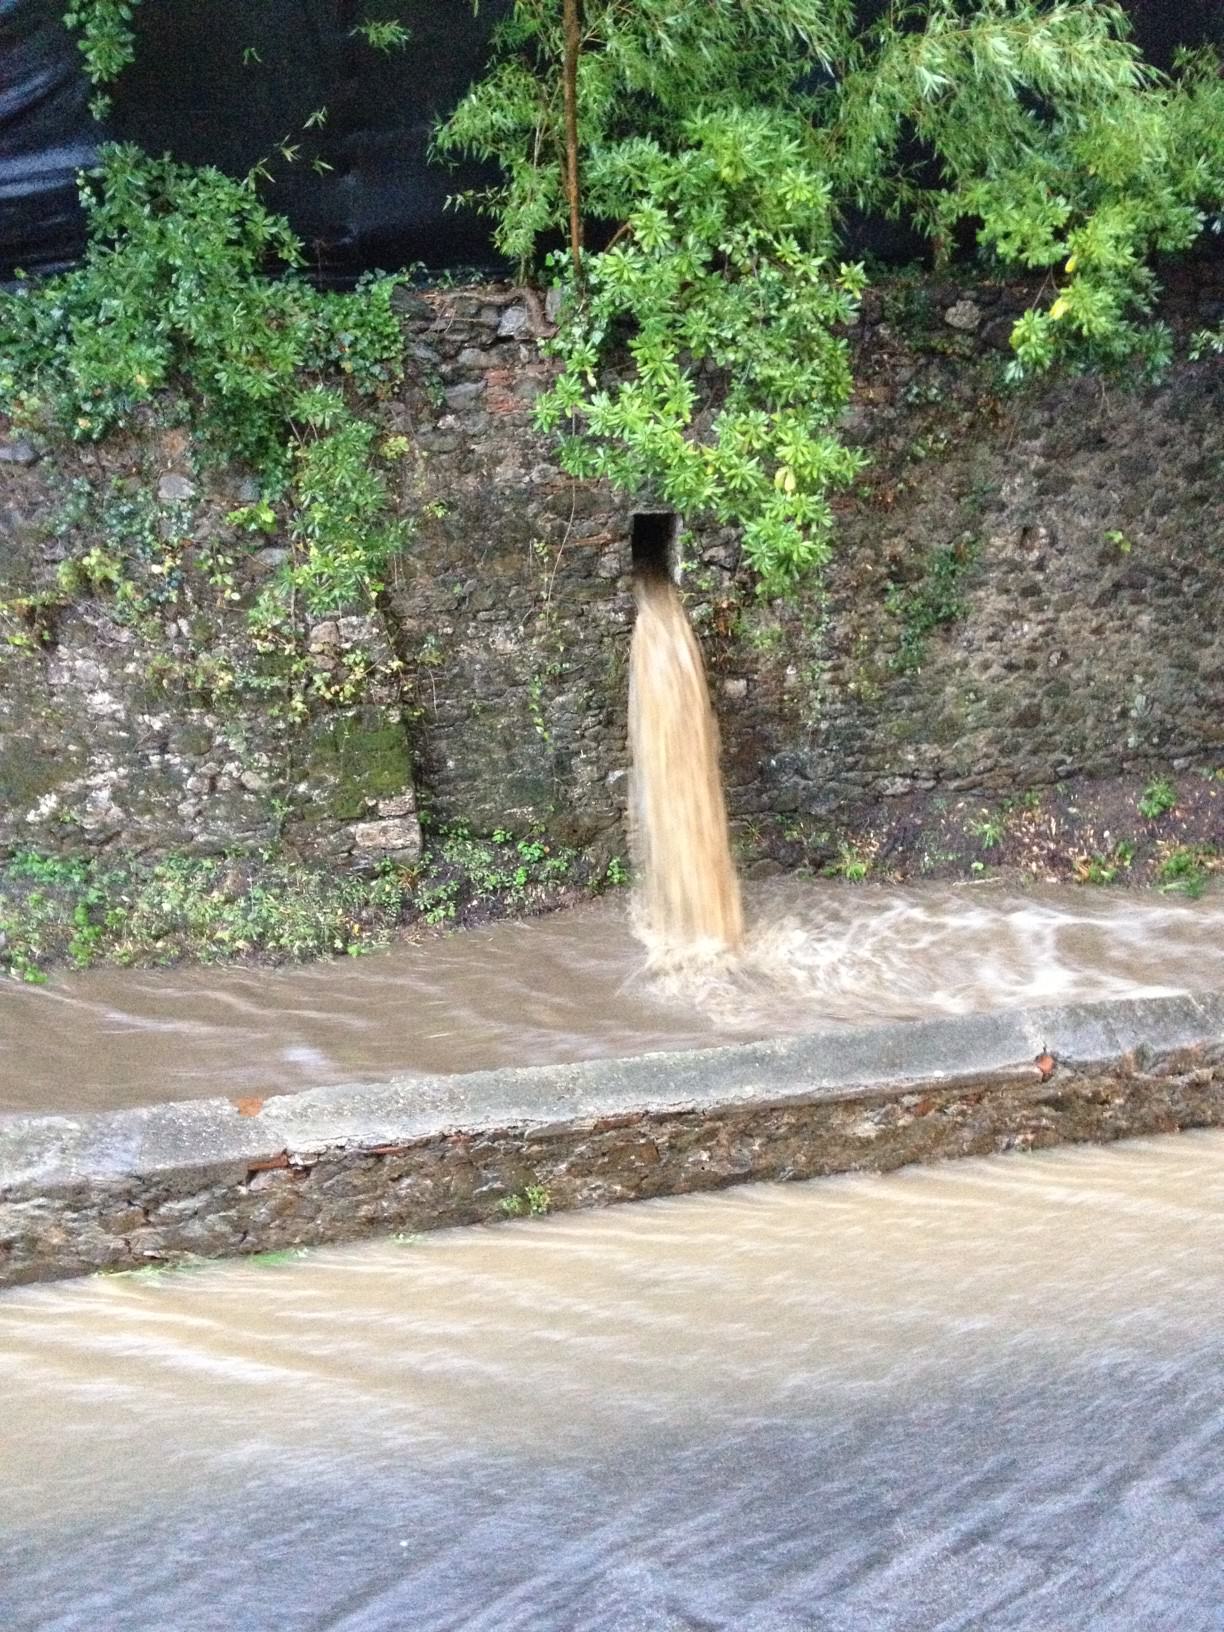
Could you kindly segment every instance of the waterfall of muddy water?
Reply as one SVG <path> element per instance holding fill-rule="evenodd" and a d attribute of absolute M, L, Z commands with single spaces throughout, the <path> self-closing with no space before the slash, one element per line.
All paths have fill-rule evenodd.
<path fill-rule="evenodd" d="M 662 572 L 640 572 L 635 579 L 637 614 L 631 642 L 629 728 L 633 778 L 631 844 L 636 875 L 636 923 L 654 966 L 700 963 L 738 949 L 743 928 L 739 885 L 732 860 L 719 762 L 719 737 L 699 647 L 676 588 Z"/>
<path fill-rule="evenodd" d="M 642 953 L 622 900 L 609 899 L 535 920 L 513 921 L 394 947 L 369 957 L 290 968 L 101 969 L 56 975 L 43 987 L 0 980 L 0 1113 L 33 1110 L 74 1112 L 219 1094 L 267 1095 L 329 1084 L 704 1047 L 783 1035 L 1000 1008 L 1164 995 L 1188 989 L 1224 990 L 1224 893 L 1190 901 L 1153 894 L 1067 888 L 1020 892 L 994 885 L 906 887 L 789 879 L 747 887 L 745 951 L 695 976 L 642 975 Z"/>
<path fill-rule="evenodd" d="M 1213 1132 L 735 1191 L 315 1252 L 292 1262 L 87 1280 L 0 1294 L 0 1626 L 7 1632 L 873 1632 L 1221 1632 L 1224 1603 L 1224 1133 Z"/>

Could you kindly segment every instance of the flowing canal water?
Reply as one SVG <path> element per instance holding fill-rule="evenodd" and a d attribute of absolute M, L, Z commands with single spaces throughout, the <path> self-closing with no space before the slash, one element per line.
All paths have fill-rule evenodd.
<path fill-rule="evenodd" d="M 0 981 L 0 1112 L 98 1109 L 219 1094 L 266 1095 L 337 1083 L 644 1053 L 985 1009 L 1224 989 L 1224 895 L 1195 901 L 1073 888 L 1017 893 L 991 885 L 897 887 L 790 880 L 749 887 L 741 957 L 682 974 L 646 971 L 627 908 L 620 900 L 400 946 L 364 958 L 288 969 L 97 970 L 56 976 L 45 988 Z"/>
<path fill-rule="evenodd" d="M 1224 1632 L 1224 1131 L 779 1186 L 180 1270 L 154 1270 L 0 1294 L 0 1632 L 973 1632 Z M 734 868 L 702 657 L 675 588 L 663 569 L 639 573 L 629 692 L 636 899 L 404 946 L 352 963 L 285 970 L 98 971 L 0 992 L 0 1113 L 105 1109 L 201 1095 L 266 1095 L 326 1083 L 621 1055 L 1007 1006 L 1224 989 L 1224 902 L 975 887 L 850 889 L 793 880 L 742 894 Z"/>
<path fill-rule="evenodd" d="M 1219 1632 L 1224 1611 L 1224 1133 L 1195 1133 L 1101 1149 L 1083 1147 L 732 1192 L 316 1252 L 293 1261 L 77 1281 L 0 1295 L 0 1627 L 14 1632 L 572 1632 Z"/>

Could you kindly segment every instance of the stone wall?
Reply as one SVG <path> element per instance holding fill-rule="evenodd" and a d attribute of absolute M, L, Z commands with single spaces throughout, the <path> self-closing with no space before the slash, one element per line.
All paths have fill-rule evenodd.
<path fill-rule="evenodd" d="M 800 1179 L 846 1171 L 886 1171 L 910 1163 L 1224 1124 L 1224 999 L 1206 994 L 1063 1009 L 1013 1011 L 818 1035 L 772 1044 L 308 1092 L 261 1101 L 212 1099 L 80 1117 L 9 1117 L 0 1121 L 0 1284 L 311 1245 L 392 1231 L 409 1231 L 701 1190 L 752 1180 Z"/>
<path fill-rule="evenodd" d="M 96 850 L 111 844 L 144 853 L 249 851 L 288 841 L 304 854 L 360 862 L 384 855 L 415 856 L 420 850 L 405 703 L 385 623 L 375 608 L 318 623 L 301 658 L 316 697 L 307 708 L 296 708 L 284 651 L 268 657 L 252 647 L 247 610 L 285 551 L 275 540 L 254 551 L 226 517 L 258 493 L 249 472 L 199 473 L 185 432 L 150 421 L 140 433 L 93 448 L 59 449 L 42 458 L 28 443 L 9 441 L 0 477 L 0 849 Z"/>
<path fill-rule="evenodd" d="M 841 507 L 839 549 L 823 595 L 806 590 L 791 606 L 758 603 L 732 535 L 699 533 L 685 541 L 683 583 L 711 665 L 733 812 L 744 820 L 824 817 L 939 789 L 997 795 L 1065 780 L 1212 762 L 1224 745 L 1224 371 L 1218 362 L 1180 368 L 1165 384 L 1132 394 L 1084 377 L 1012 396 L 999 381 L 1008 331 L 1023 298 L 1013 292 L 909 284 L 869 297 L 854 341 L 859 389 L 847 426 L 874 458 L 861 492 Z M 558 824 L 580 841 L 614 829 L 623 808 L 631 508 L 599 486 L 566 479 L 531 426 L 530 405 L 543 377 L 526 308 L 463 292 L 422 304 L 416 346 L 444 383 L 446 411 L 421 437 L 448 514 L 430 522 L 391 599 L 407 648 L 419 658 L 417 764 L 431 804 L 440 816 Z M 920 624 L 939 612 L 939 571 L 950 562 L 958 611 L 922 635 Z M 1216 312 L 1214 292 L 1198 289 L 1182 313 L 1191 322 Z"/>
<path fill-rule="evenodd" d="M 430 816 L 483 828 L 538 828 L 609 853 L 622 849 L 631 505 L 603 487 L 566 478 L 532 423 L 532 403 L 549 375 L 536 339 L 547 318 L 517 290 L 493 287 L 403 294 L 410 385 L 391 409 L 392 429 L 406 439 L 402 499 L 420 530 L 373 611 L 319 623 L 309 635 L 309 660 L 334 680 L 331 698 L 302 718 L 278 717 L 257 684 L 226 685 L 214 672 L 244 640 L 244 608 L 282 552 L 275 538 L 252 555 L 224 519 L 250 484 L 250 472 L 202 478 L 181 433 L 154 426 L 124 447 L 22 463 L 36 451 L 12 443 L 0 470 L 0 596 L 37 592 L 93 523 L 54 524 L 74 479 L 103 477 L 156 506 L 159 528 L 185 536 L 180 587 L 150 621 L 124 621 L 104 587 L 56 610 L 53 640 L 0 655 L 0 846 L 122 843 L 145 849 L 250 847 L 287 836 L 305 852 L 353 858 L 415 851 L 414 790 Z M 885 820 L 901 847 L 947 800 L 998 800 L 1024 790 L 1215 767 L 1224 744 L 1224 370 L 1218 360 L 1181 365 L 1163 383 L 1133 391 L 1085 377 L 1012 393 L 1001 384 L 1007 333 L 1023 292 L 898 280 L 869 296 L 852 338 L 858 387 L 846 430 L 873 458 L 864 483 L 840 506 L 840 544 L 824 585 L 780 606 L 758 602 L 732 533 L 698 532 L 684 540 L 683 584 L 711 666 L 733 813 L 748 851 L 790 862 L 827 857 L 839 832 Z M 1223 292 L 1203 273 L 1169 298 L 1170 316 L 1182 329 L 1220 318 Z M 219 595 L 208 565 L 230 549 L 233 586 Z"/>

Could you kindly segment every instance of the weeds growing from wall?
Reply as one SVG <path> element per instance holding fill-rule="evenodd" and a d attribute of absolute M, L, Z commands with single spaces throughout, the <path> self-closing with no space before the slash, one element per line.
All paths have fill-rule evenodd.
<path fill-rule="evenodd" d="M 260 498 L 234 513 L 234 524 L 255 538 L 285 523 L 293 553 L 270 594 L 284 608 L 296 596 L 306 610 L 322 613 L 368 599 L 387 560 L 406 541 L 375 446 L 378 430 L 369 410 L 400 381 L 402 344 L 391 301 L 394 279 L 371 279 L 352 296 L 317 292 L 298 273 L 301 249 L 285 221 L 266 210 L 246 183 L 118 146 L 104 150 L 100 169 L 81 184 L 90 233 L 85 259 L 78 269 L 0 297 L 0 392 L 18 424 L 90 442 L 132 425 L 138 412 L 168 392 L 206 459 L 246 465 L 256 473 Z"/>
<path fill-rule="evenodd" d="M 0 865 L 0 972 L 38 983 L 57 962 L 83 968 L 96 963 L 169 964 L 184 958 L 210 963 L 241 957 L 280 962 L 330 956 L 357 956 L 387 944 L 401 932 L 481 922 L 513 912 L 543 911 L 578 892 L 598 892 L 611 882 L 576 852 L 538 835 L 516 836 L 502 829 L 490 840 L 451 828 L 432 835 L 419 862 L 404 865 L 387 862 L 369 873 L 342 873 L 277 856 L 216 858 L 179 855 L 152 862 L 134 857 L 64 857 L 25 852 Z"/>
<path fill-rule="evenodd" d="M 315 703 L 358 701 L 375 668 L 361 663 L 337 685 L 327 684 L 305 648 L 308 622 L 342 612 L 373 613 L 388 562 L 412 537 L 412 518 L 401 515 L 391 481 L 407 449 L 382 433 L 381 405 L 402 378 L 402 336 L 391 301 L 396 279 L 367 279 L 352 295 L 318 292 L 300 275 L 301 249 L 288 224 L 261 205 L 253 182 L 146 156 L 133 147 L 110 147 L 81 188 L 89 225 L 88 252 L 75 270 L 0 296 L 0 393 L 17 427 L 87 443 L 128 431 L 161 433 L 180 425 L 196 462 L 247 469 L 253 497 L 228 514 L 226 537 L 195 542 L 191 502 L 162 502 L 124 481 L 74 495 L 86 527 L 75 529 L 65 507 L 64 536 L 87 534 L 86 547 L 61 565 L 55 585 L 1 607 L 8 646 L 34 646 L 52 637 L 56 608 L 81 595 L 107 595 L 119 618 L 150 634 L 152 678 L 213 694 L 233 688 L 261 692 L 274 715 L 301 720 Z M 164 615 L 189 609 L 188 572 L 207 582 L 220 606 L 241 598 L 234 582 L 241 553 L 267 545 L 273 534 L 288 550 L 248 607 L 248 649 L 236 657 L 207 651 L 188 666 L 157 655 Z"/>
<path fill-rule="evenodd" d="M 966 537 L 956 543 L 938 548 L 927 558 L 921 578 L 913 584 L 891 584 L 885 596 L 886 609 L 900 622 L 900 644 L 891 661 L 893 667 L 902 672 L 911 672 L 921 665 L 928 639 L 934 631 L 963 617 L 968 605 L 965 590 L 966 577 L 977 558 L 980 541 Z"/>

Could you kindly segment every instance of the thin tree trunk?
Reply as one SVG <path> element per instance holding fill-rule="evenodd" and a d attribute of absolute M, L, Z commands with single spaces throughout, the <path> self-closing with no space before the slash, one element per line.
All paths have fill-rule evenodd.
<path fill-rule="evenodd" d="M 570 245 L 576 282 L 581 286 L 583 279 L 581 202 L 579 171 L 577 76 L 581 45 L 580 0 L 563 0 L 564 46 L 563 82 L 566 161 L 565 181 L 570 220 Z"/>

